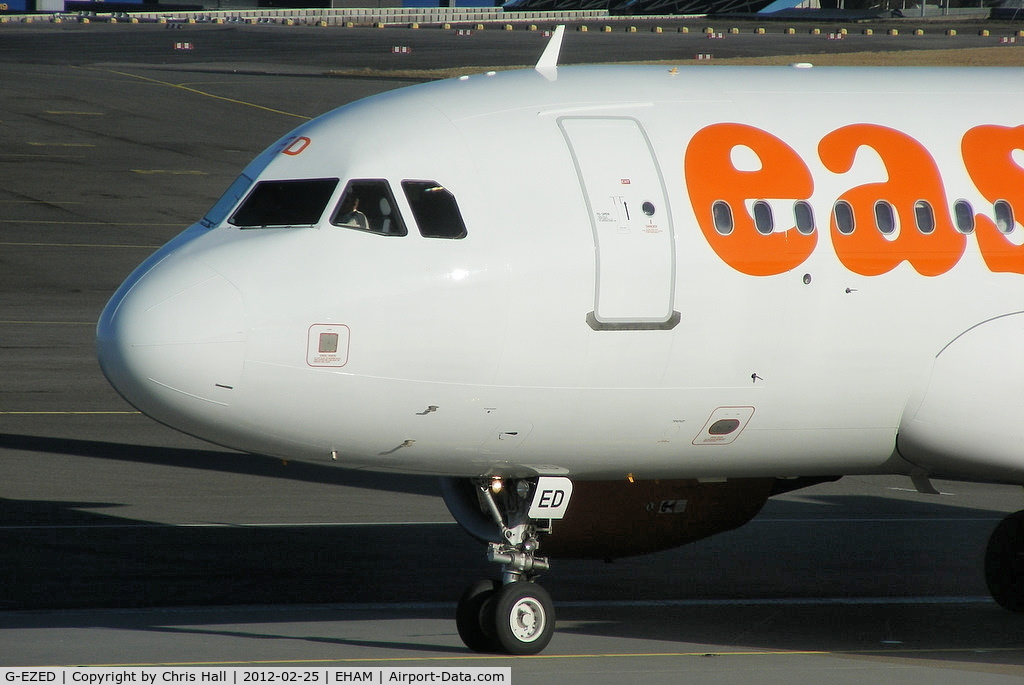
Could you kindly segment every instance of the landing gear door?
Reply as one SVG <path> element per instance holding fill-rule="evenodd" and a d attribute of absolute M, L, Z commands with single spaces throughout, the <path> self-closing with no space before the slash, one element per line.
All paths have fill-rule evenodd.
<path fill-rule="evenodd" d="M 591 224 L 595 243 L 596 275 L 594 310 L 587 318 L 593 328 L 603 330 L 667 329 L 674 327 L 680 317 L 673 310 L 675 279 L 674 237 L 666 191 L 651 145 L 639 121 L 632 118 L 587 117 L 566 117 L 558 120 L 577 169 Z"/>

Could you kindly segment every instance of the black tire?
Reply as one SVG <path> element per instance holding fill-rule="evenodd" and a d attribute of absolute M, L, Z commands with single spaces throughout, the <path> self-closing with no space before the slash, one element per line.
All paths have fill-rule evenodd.
<path fill-rule="evenodd" d="M 470 650 L 483 653 L 492 653 L 500 651 L 493 629 L 493 621 L 485 617 L 485 606 L 493 597 L 501 585 L 499 581 L 493 580 L 480 580 L 467 588 L 459 601 L 456 611 L 456 617 L 457 629 L 461 639 Z"/>
<path fill-rule="evenodd" d="M 1013 612 L 1024 612 L 1024 510 L 1005 517 L 990 536 L 985 555 L 985 576 L 989 592 L 998 604 Z"/>
<path fill-rule="evenodd" d="M 554 631 L 555 617 L 553 603 L 548 592 L 542 587 L 532 582 L 521 581 L 502 586 L 495 594 L 492 606 L 484 613 L 493 615 L 495 636 L 499 646 L 504 652 L 514 655 L 530 655 L 540 653 L 549 643 Z"/>

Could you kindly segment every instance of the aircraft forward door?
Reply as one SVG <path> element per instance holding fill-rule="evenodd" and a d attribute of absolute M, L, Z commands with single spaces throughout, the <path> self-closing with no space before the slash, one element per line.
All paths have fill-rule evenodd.
<path fill-rule="evenodd" d="M 567 117 L 558 120 L 577 169 L 590 218 L 595 243 L 596 275 L 594 310 L 586 318 L 595 330 L 672 329 L 679 321 L 679 314 L 673 310 L 675 275 L 674 237 L 666 191 L 651 145 L 639 122 L 633 118 Z"/>

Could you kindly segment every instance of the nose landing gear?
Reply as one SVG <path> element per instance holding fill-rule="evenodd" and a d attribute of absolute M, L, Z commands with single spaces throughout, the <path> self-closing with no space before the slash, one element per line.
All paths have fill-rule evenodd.
<path fill-rule="evenodd" d="M 459 602 L 456 612 L 456 622 L 459 634 L 466 646 L 476 652 L 494 652 L 515 655 L 528 655 L 540 653 L 550 641 L 554 631 L 555 615 L 553 603 L 547 591 L 535 582 L 539 572 L 549 570 L 548 559 L 536 555 L 539 545 L 538 535 L 550 529 L 538 527 L 538 514 L 558 514 L 549 504 L 556 500 L 563 514 L 571 493 L 571 482 L 563 478 L 542 478 L 535 486 L 520 480 L 514 492 L 503 492 L 505 484 L 494 481 L 479 484 L 478 493 L 481 505 L 499 528 L 501 542 L 489 542 L 487 560 L 502 565 L 501 580 L 481 580 L 468 587 Z M 534 503 L 527 510 L 525 501 L 532 491 Z M 552 486 L 560 494 L 552 496 Z"/>

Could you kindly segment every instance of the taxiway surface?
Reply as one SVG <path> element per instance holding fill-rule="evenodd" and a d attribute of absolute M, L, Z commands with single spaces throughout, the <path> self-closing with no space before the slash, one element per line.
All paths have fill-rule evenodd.
<path fill-rule="evenodd" d="M 372 665 L 511 664 L 514 683 L 734 682 L 839 683 L 1011 683 L 1024 678 L 1024 621 L 987 601 L 980 564 L 987 535 L 1005 513 L 1023 507 L 1020 489 L 943 482 L 944 496 L 919 495 L 901 478 L 849 478 L 773 500 L 755 521 L 739 530 L 670 552 L 614 563 L 557 561 L 545 580 L 559 608 L 558 631 L 543 657 L 510 660 L 472 655 L 460 644 L 451 615 L 462 587 L 488 572 L 480 547 L 453 524 L 430 479 L 362 474 L 238 454 L 182 436 L 137 414 L 105 383 L 93 356 L 94 322 L 107 298 L 135 265 L 202 214 L 252 157 L 296 124 L 340 104 L 412 81 L 371 78 L 325 78 L 328 69 L 362 65 L 389 68 L 392 44 L 422 39 L 420 67 L 531 62 L 543 42 L 534 35 L 476 36 L 481 47 L 467 56 L 455 38 L 400 30 L 285 33 L 283 27 L 199 27 L 172 31 L 156 27 L 0 27 L 0 569 L 0 665 L 231 663 Z M 633 60 L 637 45 L 622 41 L 618 55 Z M 194 41 L 195 51 L 183 55 L 172 43 Z"/>

